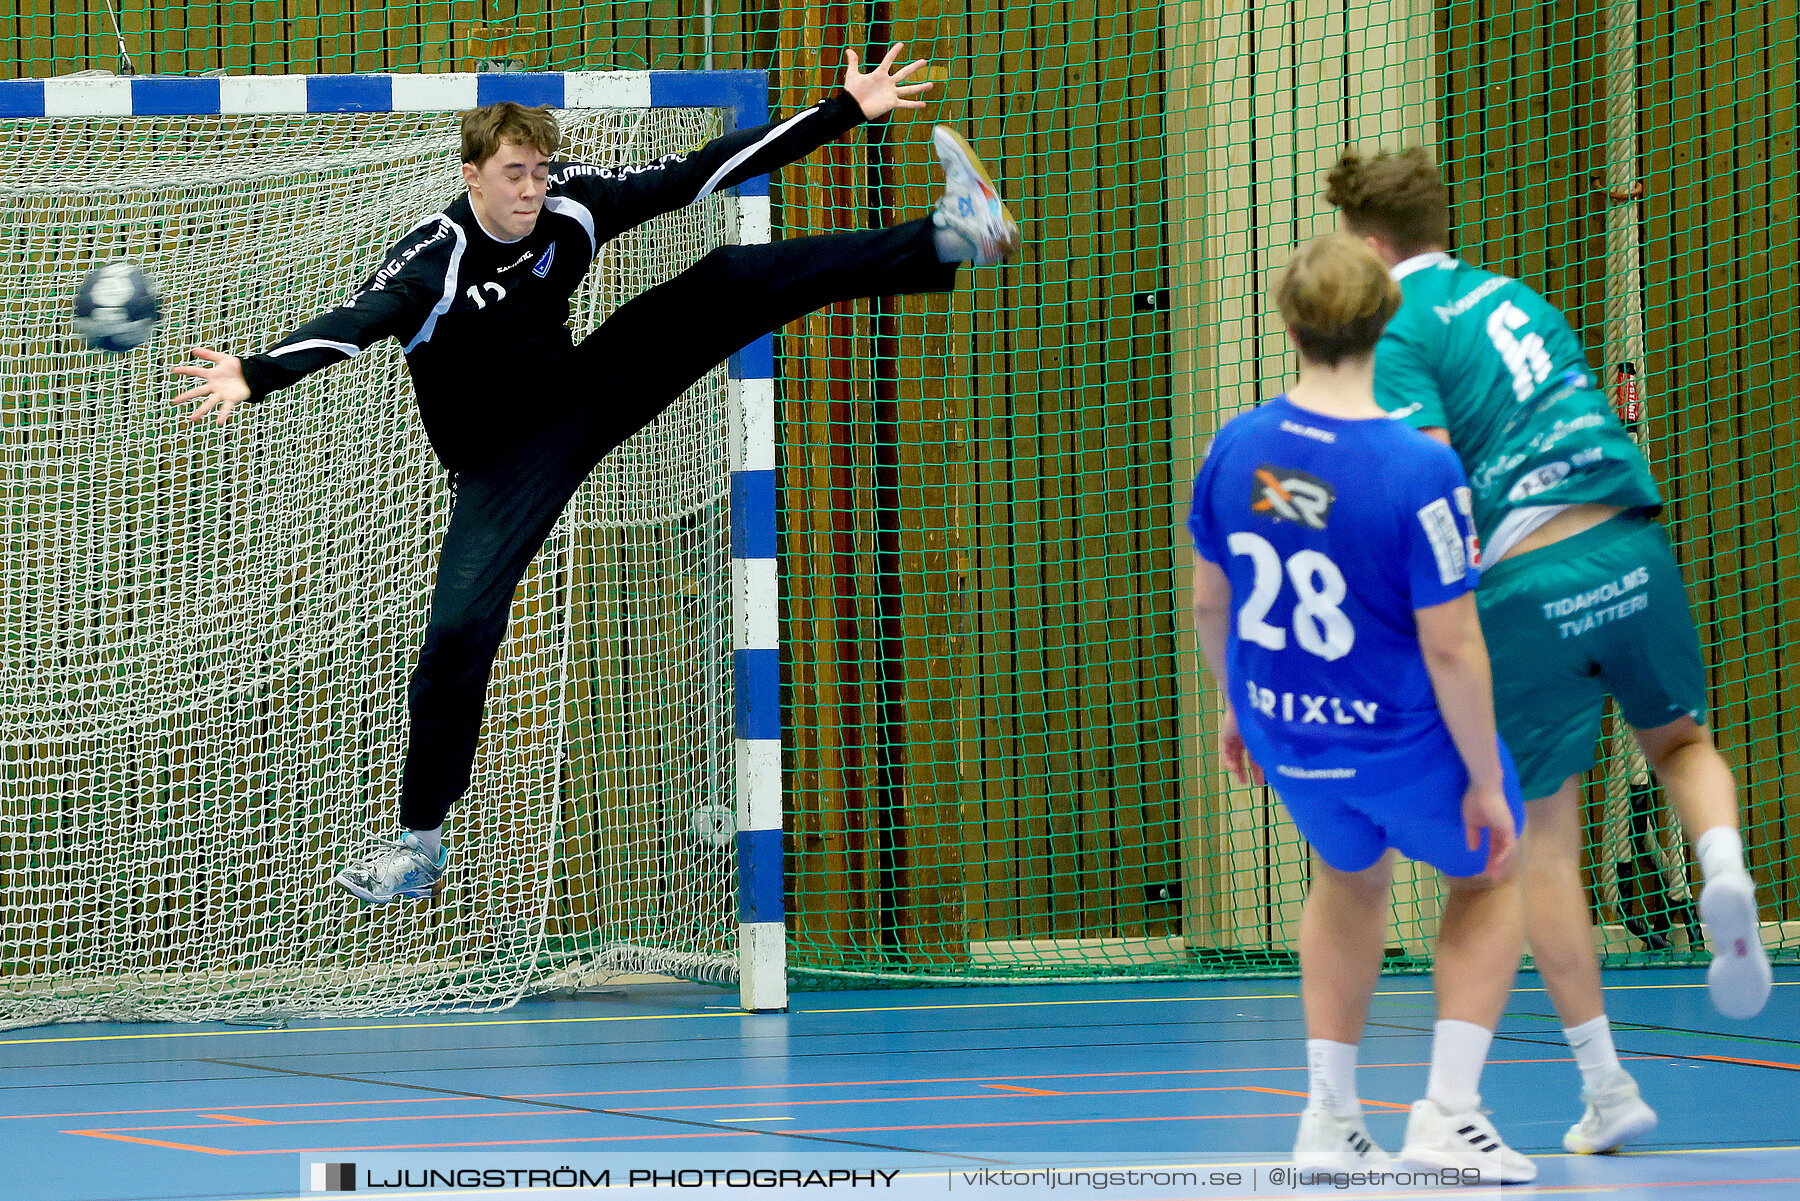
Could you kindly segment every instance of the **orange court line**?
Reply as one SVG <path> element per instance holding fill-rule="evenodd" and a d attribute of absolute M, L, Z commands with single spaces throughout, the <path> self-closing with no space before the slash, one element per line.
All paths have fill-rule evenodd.
<path fill-rule="evenodd" d="M 501 1113 L 460 1113 L 454 1114 L 355 1116 L 351 1117 L 322 1117 L 282 1120 L 248 1119 L 235 1120 L 226 1115 L 199 1115 L 220 1120 L 211 1125 L 198 1123 L 143 1126 L 91 1128 L 100 1132 L 138 1132 L 184 1130 L 219 1130 L 241 1127 L 289 1127 L 352 1123 L 373 1123 L 447 1121 L 462 1119 L 491 1119 L 517 1117 L 570 1116 L 578 1111 L 533 1108 Z"/>
<path fill-rule="evenodd" d="M 748 1105 L 784 1106 L 788 1107 L 926 1102 L 981 1101 L 1026 1096 L 1086 1098 L 1091 1097 L 1172 1095 L 1207 1092 L 1246 1091 L 1305 1098 L 1308 1093 L 1246 1085 L 1199 1086 L 1167 1089 L 1102 1090 L 1060 1093 L 992 1084 L 988 1087 L 1005 1090 L 999 1097 L 992 1094 L 826 1098 L 803 1100 L 773 1099 L 763 1101 L 648 1107 L 636 1106 L 620 1111 L 620 1115 L 741 1109 Z M 281 1120 L 247 1118 L 235 1119 L 226 1114 L 205 1114 L 199 1115 L 227 1125 L 185 1124 L 98 1128 L 110 1132 L 134 1132 L 223 1129 L 241 1125 L 283 1127 L 352 1123 L 454 1121 L 468 1119 L 488 1119 L 566 1115 L 572 1111 L 548 1109 L 523 1109 L 508 1112 L 411 1114 L 374 1116 L 316 1117 Z M 1406 1105 L 1370 1100 L 1364 1103 L 1406 1110 Z"/>
<path fill-rule="evenodd" d="M 1309 1098 L 1310 1094 L 1306 1092 L 1249 1085 L 1237 1086 L 1242 1091 L 1260 1092 L 1292 1097 Z M 1363 1098 L 1360 1103 L 1369 1106 L 1377 1106 L 1396 1110 L 1409 1111 L 1411 1105 Z"/>
<path fill-rule="evenodd" d="M 472 1099 L 464 1096 L 421 1096 L 415 1097 L 271 1103 L 236 1106 L 212 1106 L 203 1108 L 226 1109 L 237 1111 L 304 1108 L 327 1106 L 360 1106 L 465 1102 Z M 58 1113 L 0 1114 L 0 1120 L 47 1119 L 63 1120 L 87 1117 L 120 1117 L 196 1113 L 201 1107 L 177 1107 L 107 1111 L 89 1111 Z"/>
<path fill-rule="evenodd" d="M 410 1151 L 486 1147 L 564 1145 L 591 1143 L 650 1142 L 707 1138 L 755 1136 L 764 1132 L 729 1130 L 674 1134 L 642 1134 L 415 1144 L 233 1150 L 163 1142 L 95 1129 L 63 1131 L 68 1134 L 128 1141 L 176 1149 L 196 1150 L 219 1155 L 326 1154 L 384 1151 Z M 788 1134 L 817 1135 L 943 1130 L 961 1130 L 1101 1124 L 1299 1117 L 1298 1113 L 1248 1113 L 1034 1120 L 837 1128 L 784 1131 Z M 1305 1096 L 1299 1093 L 1249 1086 L 1223 1086 L 1194 1091 L 1254 1091 L 1286 1096 Z"/>
<path fill-rule="evenodd" d="M 766 1133 L 761 1131 L 725 1130 L 675 1134 L 591 1136 L 561 1138 L 437 1143 L 234 1150 L 151 1140 L 97 1130 L 69 1130 L 64 1133 L 230 1156 L 328 1154 L 389 1151 L 408 1151 L 627 1142 L 648 1142 L 713 1138 L 752 1137 Z M 1299 1111 L 1293 1113 L 1185 1115 L 1126 1118 L 1051 1119 L 1030 1121 L 838 1128 L 782 1131 L 784 1135 L 823 1135 L 910 1131 L 994 1129 L 998 1128 L 1211 1120 L 1254 1118 L 1299 1118 Z"/>
<path fill-rule="evenodd" d="M 1615 1193 L 1621 1191 L 1654 1188 L 1686 1188 L 1699 1187 L 1716 1188 L 1783 1183 L 1800 1183 L 1800 1178 L 1771 1178 L 1767 1179 L 1727 1179 L 1696 1181 L 1633 1181 L 1626 1185 L 1615 1184 L 1610 1182 L 1598 1183 L 1558 1185 L 1537 1185 L 1527 1186 L 1531 1192 L 1538 1194 L 1566 1194 L 1596 1192 Z"/>
<path fill-rule="evenodd" d="M 1073 1119 L 1050 1119 L 988 1123 L 963 1123 L 800 1130 L 785 1133 L 816 1135 L 944 1130 L 993 1129 L 997 1128 L 1105 1124 L 1132 1124 L 1191 1121 L 1269 1118 L 1297 1118 L 1302 1115 L 1296 1111 L 1291 1113 L 1257 1113 L 1085 1118 Z"/>
<path fill-rule="evenodd" d="M 801 1100 L 772 1100 L 703 1105 L 663 1106 L 631 1106 L 627 1112 L 638 1113 L 681 1112 L 741 1108 L 745 1105 L 764 1105 L 807 1106 L 966 1101 L 1000 1099 L 990 1094 L 966 1094 L 962 1095 L 862 1097 L 841 1097 Z M 1164 1095 L 1209 1092 L 1251 1091 L 1282 1092 L 1286 1095 L 1305 1097 L 1308 1093 L 1259 1088 L 1246 1085 L 1194 1086 L 1182 1088 L 1090 1090 L 1058 1092 L 993 1084 L 985 1086 L 1015 1096 L 1042 1096 L 1075 1098 Z"/>
<path fill-rule="evenodd" d="M 170 1149 L 190 1151 L 214 1155 L 235 1155 L 239 1152 L 196 1145 L 163 1141 L 137 1137 L 98 1130 L 69 1130 L 64 1133 Z"/>
<path fill-rule="evenodd" d="M 673 1095 L 704 1093 L 742 1093 L 755 1091 L 938 1084 L 983 1084 L 1022 1081 L 1048 1081 L 1144 1078 L 1250 1072 L 1305 1072 L 1306 1064 L 1220 1067 L 1215 1068 L 962 1077 L 941 1077 L 701 1086 L 628 1090 L 594 1090 L 514 1094 L 474 1099 L 459 1095 L 287 1102 L 205 1108 L 238 1112 L 339 1106 L 350 1107 L 465 1102 L 476 1099 L 514 1101 Z M 48 1113 L 0 1114 L 0 1121 L 9 1120 L 147 1116 L 159 1114 L 199 1113 L 201 1107 L 170 1107 L 164 1108 Z M 1488 1061 L 1489 1065 L 1558 1064 L 1574 1062 L 1572 1056 Z M 1360 1070 L 1429 1068 L 1429 1062 L 1386 1064 L 1360 1064 Z M 1665 1057 L 1621 1055 L 1622 1059 L 1656 1059 Z M 1760 1061 L 1724 1060 L 1728 1062 L 1756 1063 Z"/>
<path fill-rule="evenodd" d="M 1758 1059 L 1721 1056 L 1715 1055 L 1695 1055 L 1688 1058 L 1724 1063 L 1763 1067 L 1794 1071 L 1800 1071 L 1800 1064 L 1796 1064 Z"/>
<path fill-rule="evenodd" d="M 589 1136 L 546 1139 L 499 1140 L 440 1143 L 309 1147 L 236 1150 L 150 1140 L 96 1130 L 69 1130 L 64 1133 L 226 1156 L 294 1155 L 436 1150 L 599 1143 L 755 1137 L 766 1133 L 761 1131 L 725 1129 L 695 1133 L 644 1135 Z"/>
<path fill-rule="evenodd" d="M 730 1085 L 634 1090 L 602 1090 L 509 1095 L 515 1098 L 544 1100 L 587 1097 L 665 1095 L 684 1093 L 731 1092 L 773 1089 L 802 1089 L 939 1084 L 984 1084 L 1000 1082 L 1144 1078 L 1250 1072 L 1307 1072 L 1307 1064 L 1251 1065 L 1227 1067 L 1067 1073 L 1020 1074 L 968 1077 L 941 1077 Z M 1488 1065 L 1563 1064 L 1575 1062 L 1571 1054 L 1557 1057 L 1487 1060 Z M 1430 1068 L 1430 1062 L 1383 1064 L 1359 1064 L 1359 1070 Z M 1621 1055 L 1621 1059 L 1666 1058 L 1662 1056 L 1639 1056 Z"/>

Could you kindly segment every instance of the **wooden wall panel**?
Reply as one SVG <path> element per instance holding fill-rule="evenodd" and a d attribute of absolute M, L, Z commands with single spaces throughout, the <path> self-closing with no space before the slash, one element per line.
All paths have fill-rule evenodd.
<path fill-rule="evenodd" d="M 1686 570 L 1708 657 L 1715 735 L 1738 771 L 1752 861 L 1769 877 L 1764 902 L 1779 901 L 1781 918 L 1795 919 L 1796 883 L 1789 855 L 1793 807 L 1790 781 L 1796 701 L 1786 668 L 1795 628 L 1784 607 L 1800 585 L 1800 566 L 1782 532 L 1792 528 L 1796 418 L 1788 388 L 1800 311 L 1792 283 L 1797 169 L 1794 157 L 1794 0 L 1733 6 L 1660 1 L 1643 5 L 1640 28 L 1652 50 L 1645 63 L 1650 102 L 1645 118 L 1647 327 L 1654 466 L 1672 504 L 1666 520 Z"/>
<path fill-rule="evenodd" d="M 1646 341 L 1647 453 L 1670 506 L 1664 518 L 1685 568 L 1708 664 L 1714 734 L 1738 771 L 1751 857 L 1770 876 L 1765 918 L 1796 916 L 1789 813 L 1796 699 L 1784 663 L 1795 632 L 1782 604 L 1800 582 L 1790 545 L 1796 428 L 1788 388 L 1800 305 L 1795 298 L 1794 0 L 1728 6 L 1693 0 L 1647 0 L 1640 5 L 1637 97 Z M 1440 12 L 1440 47 L 1445 59 L 1445 161 L 1456 205 L 1455 249 L 1473 262 L 1525 280 L 1565 312 L 1595 366 L 1610 381 L 1616 368 L 1607 341 L 1606 175 L 1609 143 L 1604 8 L 1592 0 L 1554 0 L 1519 9 L 1485 0 L 1456 0 Z"/>

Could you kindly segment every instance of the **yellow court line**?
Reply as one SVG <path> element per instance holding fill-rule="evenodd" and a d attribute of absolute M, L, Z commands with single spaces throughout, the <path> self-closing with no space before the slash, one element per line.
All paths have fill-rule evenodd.
<path fill-rule="evenodd" d="M 147 1039 L 167 1039 L 340 1032 L 454 1028 L 485 1026 L 513 1026 L 607 1022 L 658 1021 L 681 1019 L 743 1017 L 748 1015 L 735 1011 L 731 1013 L 673 1013 L 657 1015 L 624 1015 L 550 1018 L 492 1019 L 484 1020 L 377 1024 L 354 1026 L 296 1027 L 206 1031 L 156 1032 L 0 1040 L 0 1046 Z"/>
<path fill-rule="evenodd" d="M 201 1038 L 339 1032 L 574 1024 L 605 1022 L 638 1022 L 689 1019 L 725 1019 L 766 1016 L 731 1010 L 720 1012 L 578 1016 L 377 1024 L 368 1025 L 139 1033 L 34 1038 L 0 1039 L 0 1046 L 161 1039 Z M 1298 991 L 1278 993 L 1211 996 L 1131 998 L 1127 997 L 862 1007 L 791 1011 L 794 1016 L 1017 1008 L 1044 1008 L 1073 1006 L 1212 1003 L 1298 998 Z M 1605 991 L 1680 990 L 1707 988 L 1706 983 L 1672 983 L 1605 986 Z M 1433 989 L 1412 990 L 1377 990 L 1376 997 L 1433 996 Z M 1516 988 L 1514 994 L 1545 993 L 1544 988 Z M 1776 981 L 1774 987 L 1800 987 L 1800 981 Z"/>
<path fill-rule="evenodd" d="M 1299 995 L 1297 988 L 1292 992 L 1211 997 L 1171 997 L 1046 1000 L 870 1007 L 803 1011 L 807 1013 L 869 1013 L 937 1010 L 1027 1007 L 1084 1006 L 1107 1004 L 1151 1004 L 1241 1001 L 1272 999 L 1296 999 Z M 1709 986 L 1705 982 L 1689 983 L 1669 982 L 1660 984 L 1606 985 L 1604 991 L 1705 989 Z M 1374 995 L 1380 997 L 1434 996 L 1433 989 L 1412 990 L 1378 990 Z M 1546 993 L 1546 988 L 1514 988 L 1513 994 Z M 1800 986 L 1800 981 L 1776 981 L 1775 987 Z"/>

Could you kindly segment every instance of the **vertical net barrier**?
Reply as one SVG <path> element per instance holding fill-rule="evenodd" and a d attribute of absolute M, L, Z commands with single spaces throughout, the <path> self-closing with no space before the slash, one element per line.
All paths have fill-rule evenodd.
<path fill-rule="evenodd" d="M 421 434 L 398 346 L 391 341 L 218 425 L 183 421 L 169 369 L 191 344 L 252 352 L 355 291 L 397 236 L 451 200 L 460 181 L 454 113 L 31 120 L 5 124 L 9 153 L 0 198 L 0 518 L 0 1024 L 84 1017 L 191 1019 L 496 1006 L 547 980 L 653 969 L 722 980 L 732 968 L 736 930 L 732 857 L 704 817 L 732 796 L 725 379 L 718 371 L 595 473 L 525 578 L 494 676 L 475 778 L 447 834 L 458 869 L 438 902 L 366 908 L 326 887 L 335 868 L 394 827 L 406 725 L 405 682 L 419 644 L 451 493 Z M 726 201 L 714 200 L 659 219 L 608 246 L 575 306 L 578 330 L 728 239 Z M 169 322 L 149 351 L 111 358 L 81 347 L 70 328 L 70 299 L 85 270 L 116 255 L 137 259 L 163 284 Z M 716 134 L 716 111 L 569 110 L 567 156 L 597 163 L 644 162 Z M 528 385 L 495 405 L 531 405 Z"/>
<path fill-rule="evenodd" d="M 1688 579 L 1709 673 L 1712 732 L 1737 773 L 1767 942 L 1779 959 L 1799 953 L 1793 799 L 1800 704 L 1786 659 L 1796 642 L 1795 417 L 1790 396 L 1800 312 L 1795 0 L 1592 0 L 1522 9 L 1493 0 L 1309 0 L 1235 5 L 1216 0 L 931 3 L 924 0 L 502 3 L 226 7 L 152 2 L 122 11 L 123 38 L 140 72 L 671 68 L 766 69 L 779 113 L 807 105 L 840 78 L 843 50 L 900 41 L 931 62 L 932 106 L 859 131 L 776 178 L 776 237 L 895 223 L 925 213 L 938 186 L 928 127 L 945 120 L 969 135 L 1026 228 L 1023 260 L 1000 271 L 964 272 L 955 295 L 843 305 L 788 328 L 778 343 L 788 957 L 801 982 L 1032 980 L 1291 972 L 1309 856 L 1272 791 L 1231 786 L 1214 753 L 1219 702 L 1190 632 L 1186 509 L 1193 474 L 1217 425 L 1282 388 L 1295 366 L 1268 293 L 1295 245 L 1332 226 L 1322 176 L 1343 149 L 1423 144 L 1438 154 L 1453 190 L 1453 251 L 1535 287 L 1565 314 L 1610 390 L 1629 367 L 1640 409 L 1632 423 L 1670 505 L 1663 517 Z M 1588 876 L 1605 963 L 1704 963 L 1691 903 L 1698 872 L 1661 790 L 1610 714 L 1587 787 Z M 97 3 L 39 0 L 31 17 L 0 25 L 0 53 L 22 77 L 117 66 L 118 40 Z M 1401 865 L 1388 947 L 1395 968 L 1428 966 L 1440 895 L 1432 873 Z M 663 854 L 686 799 L 647 825 L 604 827 L 621 854 Z M 595 656 L 587 696 L 637 696 L 615 663 Z M 63 937 L 67 918 L 47 912 L 17 927 L 48 948 Z M 692 629 L 674 587 L 644 619 Z M 613 769 L 571 753 L 566 787 Z M 61 572 L 116 552 L 104 546 L 57 553 Z M 395 632 L 387 681 L 397 687 L 408 640 Z M 30 573 L 6 587 L 25 598 L 41 586 Z"/>

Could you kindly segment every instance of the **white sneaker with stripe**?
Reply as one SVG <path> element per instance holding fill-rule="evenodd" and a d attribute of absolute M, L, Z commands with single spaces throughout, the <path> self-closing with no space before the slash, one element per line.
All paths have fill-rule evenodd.
<path fill-rule="evenodd" d="M 1296 1166 L 1329 1170 L 1354 1170 L 1389 1166 L 1393 1160 L 1370 1136 L 1361 1113 L 1343 1117 L 1335 1116 L 1322 1106 L 1310 1106 L 1303 1112 L 1293 1152 L 1293 1161 Z"/>
<path fill-rule="evenodd" d="M 1538 1175 L 1535 1163 L 1506 1145 L 1485 1113 L 1477 1107 L 1451 1113 L 1429 1098 L 1413 1103 L 1401 1158 L 1406 1163 L 1423 1167 L 1464 1171 L 1478 1169 L 1481 1184 L 1510 1184 L 1530 1182 Z"/>

